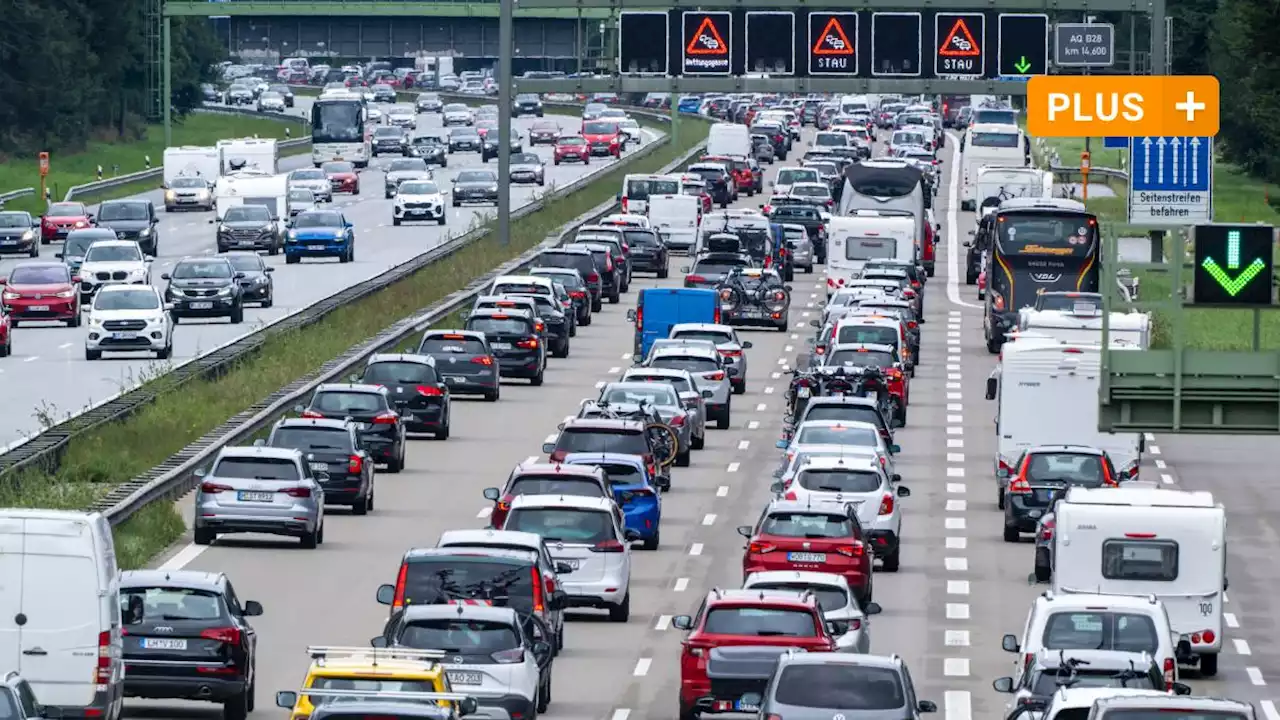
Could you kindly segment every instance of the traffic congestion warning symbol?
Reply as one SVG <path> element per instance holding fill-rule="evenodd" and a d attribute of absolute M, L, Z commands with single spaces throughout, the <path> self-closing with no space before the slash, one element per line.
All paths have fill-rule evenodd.
<path fill-rule="evenodd" d="M 938 51 L 938 55 L 942 57 L 967 57 L 972 58 L 981 57 L 981 50 L 963 17 L 957 19 Z"/>
<path fill-rule="evenodd" d="M 710 17 L 704 17 L 703 21 L 694 34 L 686 48 L 686 55 L 712 56 L 727 55 L 728 47 L 715 26 Z"/>
<path fill-rule="evenodd" d="M 848 37 L 838 17 L 831 17 L 812 49 L 812 54 L 816 56 L 852 56 L 855 51 L 853 44 L 849 41 Z"/>

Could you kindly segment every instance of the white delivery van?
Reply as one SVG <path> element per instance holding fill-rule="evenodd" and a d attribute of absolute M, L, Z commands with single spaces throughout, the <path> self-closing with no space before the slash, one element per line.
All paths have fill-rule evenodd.
<path fill-rule="evenodd" d="M 1019 329 L 1046 336 L 1065 343 L 1100 344 L 1102 336 L 1102 316 L 1100 311 L 1038 310 L 1023 308 L 1019 314 Z M 1127 313 L 1112 312 L 1109 319 L 1108 333 L 1111 343 L 1132 345 L 1141 350 L 1149 348 L 1151 336 L 1151 318 L 1149 314 L 1134 312 Z"/>
<path fill-rule="evenodd" d="M 677 194 L 649 195 L 648 208 L 650 227 L 657 231 L 669 249 L 691 253 L 698 240 L 702 214 L 702 202 L 700 197 L 676 193 Z"/>
<path fill-rule="evenodd" d="M 678 194 L 680 189 L 678 176 L 646 174 L 627 174 L 624 178 L 622 192 L 617 196 L 623 213 L 645 215 L 648 210 L 648 198 L 655 194 Z"/>
<path fill-rule="evenodd" d="M 119 576 L 111 529 L 101 514 L 37 509 L 0 508 L 0 603 L 0 650 L 6 671 L 17 671 L 30 683 L 40 704 L 60 709 L 64 718 L 94 716 L 107 720 L 119 719 L 123 704 L 122 622 L 119 591 Z"/>
<path fill-rule="evenodd" d="M 737 157 L 746 158 L 752 156 L 752 147 L 749 129 L 744 125 L 729 123 L 715 123 L 709 130 L 705 155 L 719 157 Z"/>
<path fill-rule="evenodd" d="M 1024 135 L 1016 125 L 974 124 L 966 132 L 964 149 L 961 154 L 961 180 L 960 195 L 962 210 L 975 210 L 983 198 L 979 197 L 977 184 L 980 169 L 990 166 L 1027 168 L 1027 157 L 1024 148 Z"/>
<path fill-rule="evenodd" d="M 1014 198 L 1052 198 L 1053 176 L 1051 172 L 1031 167 L 987 165 L 978 169 L 973 197 L 974 209 L 978 220 L 988 212 L 992 211 L 1004 200 Z"/>
<path fill-rule="evenodd" d="M 1222 650 L 1223 594 L 1227 588 L 1226 510 L 1207 492 L 1191 492 L 1161 488 L 1129 488 L 1122 486 L 1118 488 L 1071 488 L 1055 514 L 1053 590 L 1057 592 L 1140 596 L 1153 595 L 1164 603 L 1172 630 L 1177 634 L 1179 663 L 1199 663 L 1201 672 L 1209 677 L 1217 673 L 1218 655 Z"/>
<path fill-rule="evenodd" d="M 277 141 L 273 138 L 245 138 L 241 139 L 227 139 L 217 141 L 217 147 L 221 153 L 222 175 L 238 170 L 235 166 L 243 162 L 242 170 L 255 170 L 266 173 L 275 174 L 279 172 L 278 166 L 279 154 Z"/>
<path fill-rule="evenodd" d="M 248 204 L 262 205 L 268 208 L 277 222 L 289 217 L 287 205 L 288 185 L 288 176 L 248 171 L 222 176 L 216 184 L 214 191 L 216 218 L 219 222 L 225 215 L 227 208 Z"/>
<path fill-rule="evenodd" d="M 846 216 L 833 216 L 827 226 L 828 249 L 825 270 L 828 296 L 855 278 L 869 260 L 897 260 L 914 263 L 917 259 L 916 234 L 917 220 L 914 214 L 905 210 L 867 210 L 859 209 Z"/>
<path fill-rule="evenodd" d="M 993 473 L 998 474 L 1001 467 L 1012 473 L 1015 461 L 1027 448 L 1039 445 L 1081 445 L 1107 451 L 1118 471 L 1137 472 L 1142 446 L 1141 433 L 1107 433 L 1099 430 L 1100 344 L 1064 343 L 1036 332 L 1004 343 L 998 368 L 987 381 L 986 399 L 997 401 L 996 426 L 996 453 L 993 463 Z M 1136 345 L 1120 342 L 1111 344 L 1112 349 L 1138 349 Z"/>
<path fill-rule="evenodd" d="M 221 151 L 216 147 L 182 146 L 165 148 L 163 158 L 163 178 L 166 185 L 180 177 L 201 177 L 212 184 L 222 173 Z"/>

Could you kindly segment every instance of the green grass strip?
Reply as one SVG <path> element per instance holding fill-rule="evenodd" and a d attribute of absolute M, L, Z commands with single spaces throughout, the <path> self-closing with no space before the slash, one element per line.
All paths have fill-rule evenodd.
<path fill-rule="evenodd" d="M 156 401 L 127 420 L 101 427 L 69 445 L 56 476 L 32 470 L 10 478 L 0 487 L 0 506 L 82 509 L 89 506 L 110 489 L 155 466 L 238 413 L 370 337 L 394 320 L 407 317 L 467 285 L 470 281 L 539 244 L 557 228 L 615 196 L 625 174 L 657 172 L 706 138 L 709 124 L 693 120 L 682 124 L 679 143 L 667 143 L 642 159 L 615 167 L 586 187 L 520 220 L 512 229 L 511 245 L 503 247 L 492 234 L 401 282 L 336 311 L 315 325 L 275 336 L 256 354 L 243 360 L 218 380 L 188 382 L 179 393 L 163 393 L 167 379 L 162 375 L 149 383 L 161 393 Z M 160 502 L 114 529 L 122 568 L 137 568 L 180 536 L 184 526 L 170 502 Z M 651 123 L 652 128 L 665 129 L 665 124 Z"/>

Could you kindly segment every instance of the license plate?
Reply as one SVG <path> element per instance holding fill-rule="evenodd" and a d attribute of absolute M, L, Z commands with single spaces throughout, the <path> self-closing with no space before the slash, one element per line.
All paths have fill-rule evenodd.
<path fill-rule="evenodd" d="M 734 707 L 736 711 L 747 712 L 758 712 L 760 709 L 760 705 L 755 703 L 749 703 L 744 700 L 735 701 Z"/>
<path fill-rule="evenodd" d="M 444 380 L 448 383 L 466 383 L 466 377 L 455 376 L 446 376 Z"/>
<path fill-rule="evenodd" d="M 308 464 L 312 471 L 321 472 L 328 472 L 330 466 L 326 463 L 313 462 Z"/>
<path fill-rule="evenodd" d="M 763 318 L 763 312 L 759 310 L 755 309 L 744 309 L 741 313 L 743 317 L 750 318 Z"/>
<path fill-rule="evenodd" d="M 307 248 L 308 250 L 317 251 L 322 251 L 327 248 L 323 245 L 308 245 Z"/>
<path fill-rule="evenodd" d="M 274 502 L 275 494 L 270 492 L 248 491 L 240 491 L 238 494 L 238 500 L 246 502 Z"/>
<path fill-rule="evenodd" d="M 807 387 L 801 387 L 797 389 L 797 396 L 800 398 L 809 398 L 811 395 L 811 389 Z"/>
<path fill-rule="evenodd" d="M 50 306 L 44 305 L 39 306 L 30 306 L 29 310 L 33 312 L 46 312 L 50 310 Z"/>
<path fill-rule="evenodd" d="M 116 332 L 111 334 L 112 339 L 120 340 L 133 339 L 137 337 L 137 333 L 131 332 Z"/>
<path fill-rule="evenodd" d="M 144 649 L 167 650 L 178 650 L 182 651 L 187 649 L 187 639 L 163 638 L 142 638 L 141 645 Z"/>
<path fill-rule="evenodd" d="M 254 247 L 255 242 L 251 240 L 242 240 L 238 242 L 238 246 L 245 247 Z"/>
<path fill-rule="evenodd" d="M 826 561 L 826 553 L 810 553 L 800 552 L 798 553 L 788 553 L 788 560 L 792 562 L 805 563 L 821 563 Z"/>
<path fill-rule="evenodd" d="M 212 309 L 214 303 L 210 302 L 193 302 L 189 304 L 192 310 L 205 310 Z"/>
<path fill-rule="evenodd" d="M 580 569 L 580 559 L 561 559 L 557 558 L 554 562 L 562 562 L 567 564 L 571 569 L 576 570 Z"/>
<path fill-rule="evenodd" d="M 359 422 L 354 424 L 357 430 L 363 430 L 368 429 L 369 425 L 368 423 Z"/>
<path fill-rule="evenodd" d="M 3 239 L 5 240 L 0 240 L 0 244 L 8 246 L 16 245 L 18 241 L 13 239 Z"/>
<path fill-rule="evenodd" d="M 511 350 L 513 347 L 513 345 L 509 343 L 492 343 L 491 345 L 494 349 L 503 350 Z"/>
<path fill-rule="evenodd" d="M 478 672 L 459 672 L 451 671 L 447 673 L 448 678 L 453 685 L 482 685 L 482 675 Z"/>

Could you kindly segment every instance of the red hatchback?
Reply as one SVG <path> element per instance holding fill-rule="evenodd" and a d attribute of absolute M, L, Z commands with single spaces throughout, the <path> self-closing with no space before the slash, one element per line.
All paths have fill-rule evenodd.
<path fill-rule="evenodd" d="M 360 183 L 358 174 L 353 164 L 345 161 L 331 161 L 323 164 L 321 168 L 330 182 L 332 194 L 343 192 L 355 195 L 360 195 Z"/>
<path fill-rule="evenodd" d="M 809 652 L 831 652 L 836 648 L 816 598 L 810 593 L 768 590 L 713 590 L 707 595 L 695 616 L 681 615 L 672 619 L 672 626 L 690 632 L 682 643 L 680 665 L 679 720 L 694 720 L 699 714 L 729 712 L 754 713 L 760 709 L 743 696 L 751 692 L 762 692 L 750 680 L 711 678 L 708 673 L 713 649 L 746 646 L 758 647 L 797 648 Z"/>
<path fill-rule="evenodd" d="M 41 218 L 41 238 L 43 243 L 47 244 L 57 240 L 64 240 L 72 230 L 92 227 L 94 223 L 94 217 L 83 203 L 75 202 L 58 202 L 50 205 L 47 211 Z"/>
<path fill-rule="evenodd" d="M 738 533 L 749 540 L 743 556 L 743 577 L 755 572 L 776 571 L 804 571 L 832 573 L 844 576 L 863 604 L 871 601 L 873 592 L 872 581 L 873 554 L 865 539 L 865 534 L 858 520 L 855 506 L 847 503 L 798 501 L 782 499 L 772 501 L 755 527 L 741 526 L 737 528 Z"/>
<path fill-rule="evenodd" d="M 31 262 L 17 265 L 7 278 L 0 279 L 3 290 L 1 297 L 5 313 L 10 316 L 13 326 L 22 321 L 58 321 L 75 328 L 81 324 L 79 293 L 75 290 L 79 279 L 72 276 L 66 264 L 51 262 Z"/>
<path fill-rule="evenodd" d="M 591 152 L 585 138 L 577 136 L 559 137 L 554 146 L 553 159 L 555 165 L 571 161 L 589 164 Z"/>
<path fill-rule="evenodd" d="M 12 327 L 10 319 L 7 313 L 0 309 L 0 357 L 6 357 L 12 355 Z"/>
<path fill-rule="evenodd" d="M 592 121 L 584 121 L 582 128 L 582 135 L 586 140 L 591 155 L 605 155 L 617 158 L 621 156 L 623 136 L 616 122 L 604 120 L 596 120 Z"/>

